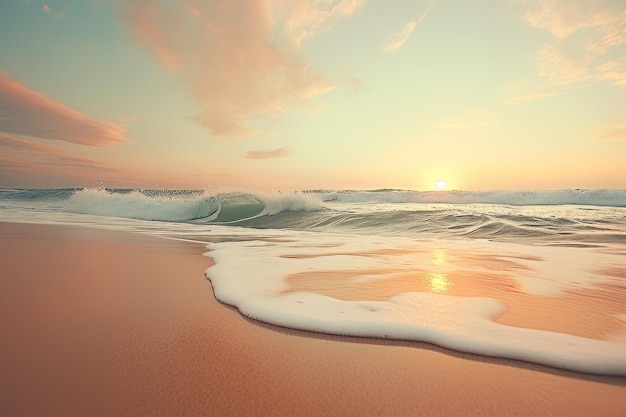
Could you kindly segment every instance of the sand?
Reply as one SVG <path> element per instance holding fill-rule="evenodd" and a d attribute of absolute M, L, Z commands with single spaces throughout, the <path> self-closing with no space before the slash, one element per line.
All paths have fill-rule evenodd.
<path fill-rule="evenodd" d="M 130 234 L 75 227 L 0 223 L 0 415 L 5 416 L 366 416 L 449 416 L 453 415 L 512 416 L 622 416 L 626 411 L 626 379 L 583 375 L 523 363 L 462 354 L 424 344 L 329 336 L 278 328 L 244 318 L 235 310 L 216 302 L 203 272 L 212 264 L 202 245 Z"/>

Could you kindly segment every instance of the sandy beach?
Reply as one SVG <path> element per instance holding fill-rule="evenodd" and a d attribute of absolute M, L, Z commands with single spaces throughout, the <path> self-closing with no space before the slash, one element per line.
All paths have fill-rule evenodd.
<path fill-rule="evenodd" d="M 0 415 L 5 416 L 373 416 L 622 416 L 626 411 L 626 378 L 584 375 L 513 361 L 478 357 L 423 344 L 330 336 L 280 328 L 243 318 L 237 311 L 216 301 L 203 272 L 212 264 L 203 245 L 126 233 L 56 225 L 37 225 L 0 222 L 0 332 Z"/>

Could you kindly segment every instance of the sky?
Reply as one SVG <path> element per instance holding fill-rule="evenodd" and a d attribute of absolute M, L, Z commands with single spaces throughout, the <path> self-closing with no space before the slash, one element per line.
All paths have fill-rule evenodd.
<path fill-rule="evenodd" d="M 392 188 L 430 190 L 440 187 L 469 190 L 595 188 L 626 189 L 626 3 L 620 0 L 31 0 L 0 1 L 0 187 L 41 188 L 73 187 L 283 190 Z"/>

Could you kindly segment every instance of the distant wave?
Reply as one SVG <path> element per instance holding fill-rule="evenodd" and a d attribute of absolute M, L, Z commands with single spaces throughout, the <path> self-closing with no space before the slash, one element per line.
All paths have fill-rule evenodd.
<path fill-rule="evenodd" d="M 78 189 L 0 189 L 0 200 L 19 201 L 39 201 L 65 199 L 69 198 Z"/>
<path fill-rule="evenodd" d="M 580 205 L 626 207 L 626 190 L 613 190 L 603 189 L 595 190 L 565 189 L 561 190 L 491 191 L 429 191 L 425 192 L 393 190 L 359 191 L 329 191 L 319 192 L 323 200 L 329 202 L 333 201 L 351 203 L 422 203 L 471 204 L 496 204 L 522 206 L 527 205 Z"/>

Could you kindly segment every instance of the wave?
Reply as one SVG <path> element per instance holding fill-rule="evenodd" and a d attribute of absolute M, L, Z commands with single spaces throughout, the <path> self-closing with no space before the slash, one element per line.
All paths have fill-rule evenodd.
<path fill-rule="evenodd" d="M 357 203 L 402 203 L 491 204 L 522 206 L 531 205 L 578 205 L 626 207 L 626 189 L 616 190 L 603 189 L 593 190 L 571 189 L 545 191 L 541 190 L 509 191 L 505 190 L 487 191 L 428 191 L 424 192 L 414 191 L 392 190 L 358 191 L 318 191 L 323 201 L 330 202 Z"/>
<path fill-rule="evenodd" d="M 0 189 L 0 200 L 19 201 L 34 201 L 57 200 L 69 198 L 77 189 L 73 188 L 66 189 Z"/>
<path fill-rule="evenodd" d="M 117 191 L 102 189 L 83 189 L 74 192 L 67 201 L 67 211 L 77 213 L 114 217 L 122 217 L 146 220 L 175 221 L 186 221 L 208 217 L 217 212 L 219 207 L 215 197 L 205 196 L 191 196 L 163 193 L 159 195 L 149 195 L 144 192 L 136 190 L 130 191 Z"/>
<path fill-rule="evenodd" d="M 626 242 L 624 219 L 626 203 L 626 190 L 499 191 L 481 192 L 460 191 L 438 192 L 424 192 L 393 190 L 361 191 L 255 192 L 218 192 L 191 190 L 123 190 L 97 188 L 93 189 L 32 190 L 0 190 L 0 208 L 47 212 L 64 212 L 143 220 L 203 224 L 216 224 L 263 229 L 284 229 L 356 234 L 413 237 L 422 236 L 524 241 L 543 241 Z"/>
<path fill-rule="evenodd" d="M 323 205 L 318 197 L 301 193 L 279 193 L 251 194 L 243 193 L 213 194 L 203 191 L 160 191 L 83 189 L 74 191 L 67 200 L 66 210 L 70 212 L 103 216 L 120 217 L 147 220 L 186 222 L 191 221 L 207 223 L 234 223 L 261 216 L 271 216 L 287 211 L 312 211 L 322 209 Z"/>
<path fill-rule="evenodd" d="M 0 200 L 9 201 L 39 201 L 72 199 L 77 205 L 80 200 L 83 209 L 87 210 L 90 202 L 94 203 L 132 205 L 140 206 L 144 204 L 154 209 L 158 206 L 168 210 L 168 205 L 184 203 L 193 205 L 191 199 L 202 205 L 206 198 L 221 201 L 230 201 L 237 206 L 262 204 L 263 215 L 273 215 L 287 211 L 316 211 L 330 207 L 335 208 L 337 203 L 356 204 L 382 203 L 387 204 L 417 203 L 432 204 L 486 204 L 520 206 L 553 205 L 568 205 L 626 207 L 626 189 L 616 190 L 603 189 L 591 190 L 574 189 L 509 191 L 505 190 L 485 191 L 450 191 L 368 190 L 325 191 L 321 190 L 297 192 L 232 192 L 224 193 L 196 190 L 136 190 L 122 189 L 0 189 Z M 119 210 L 111 208 L 110 212 L 119 212 Z M 190 217 L 184 215 L 181 219 Z"/>

